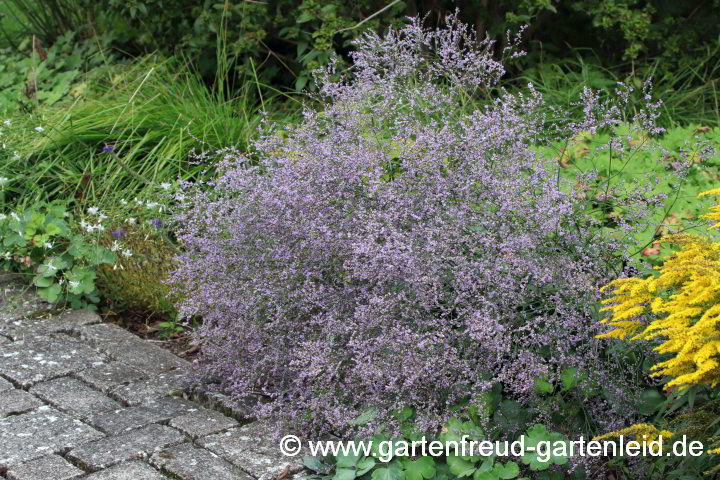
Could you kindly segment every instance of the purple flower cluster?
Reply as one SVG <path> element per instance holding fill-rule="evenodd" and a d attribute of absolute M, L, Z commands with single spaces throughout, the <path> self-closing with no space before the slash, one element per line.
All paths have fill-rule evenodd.
<path fill-rule="evenodd" d="M 384 37 L 368 34 L 358 42 L 352 79 L 339 78 L 332 65 L 318 75 L 325 109 L 306 112 L 302 124 L 280 134 L 270 129 L 257 140 L 252 160 L 230 149 L 222 152 L 221 175 L 210 185 L 185 185 L 176 219 L 181 227 L 176 236 L 186 247 L 170 280 L 186 292 L 180 308 L 184 316 L 202 315 L 203 356 L 198 363 L 199 378 L 243 400 L 259 397 L 254 414 L 292 419 L 314 433 L 344 431 L 351 420 L 373 406 L 379 421 L 388 419 L 392 411 L 408 404 L 416 409 L 421 425 L 435 428 L 448 418 L 450 406 L 462 400 L 477 398 L 496 381 L 503 382 L 505 394 L 520 400 L 533 395 L 533 381 L 539 374 L 551 380 L 565 367 L 579 368 L 590 382 L 620 382 L 620 374 L 599 354 L 598 325 L 589 312 L 598 298 L 597 287 L 610 279 L 627 246 L 622 240 L 601 236 L 594 220 L 584 214 L 582 200 L 557 176 L 557 166 L 529 148 L 563 131 L 568 139 L 584 129 L 613 127 L 622 117 L 621 110 L 588 111 L 586 121 L 549 129 L 541 95 L 502 95 L 483 108 L 469 111 L 463 102 L 478 89 L 496 85 L 505 70 L 492 56 L 492 41 L 478 42 L 472 31 L 450 16 L 447 29 L 425 30 L 418 19 Z"/>

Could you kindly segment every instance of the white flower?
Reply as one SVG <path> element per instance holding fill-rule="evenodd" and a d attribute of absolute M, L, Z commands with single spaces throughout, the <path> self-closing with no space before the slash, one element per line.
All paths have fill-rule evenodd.
<path fill-rule="evenodd" d="M 122 248 L 117 240 L 115 241 L 113 241 L 112 246 L 111 244 L 110 250 L 114 252 L 119 250 Z"/>
<path fill-rule="evenodd" d="M 48 249 L 52 249 L 53 247 L 53 243 L 51 242 L 45 242 L 44 244 L 44 248 Z"/>
<path fill-rule="evenodd" d="M 0 185 L 3 185 L 9 181 L 9 178 L 5 177 L 0 177 Z"/>
<path fill-rule="evenodd" d="M 71 288 L 77 288 L 80 284 L 80 282 L 78 281 L 69 281 L 68 283 Z"/>
<path fill-rule="evenodd" d="M 4 220 L 8 217 L 4 214 L 0 214 L 0 221 L 3 220 Z"/>
<path fill-rule="evenodd" d="M 169 183 L 161 183 L 161 185 L 160 185 L 164 190 L 168 190 L 171 186 L 171 184 Z"/>
<path fill-rule="evenodd" d="M 92 207 L 88 208 L 88 213 L 92 215 L 96 215 L 97 214 L 99 209 L 96 207 Z"/>
<path fill-rule="evenodd" d="M 93 227 L 96 230 L 100 231 L 104 231 L 105 229 L 105 228 L 102 224 L 98 224 Z"/>
<path fill-rule="evenodd" d="M 120 202 L 123 205 L 127 205 L 128 203 L 125 199 L 121 199 Z"/>
<path fill-rule="evenodd" d="M 88 225 L 89 224 L 85 221 L 83 220 L 79 222 L 80 226 L 85 230 Z"/>
<path fill-rule="evenodd" d="M 136 218 L 131 217 L 131 218 L 126 219 L 125 222 L 129 224 L 136 224 Z"/>
<path fill-rule="evenodd" d="M 5 259 L 9 260 L 11 257 L 11 253 L 8 251 L 6 251 L 3 256 L 4 256 Z"/>
<path fill-rule="evenodd" d="M 39 133 L 40 133 L 44 132 L 44 128 L 41 126 L 39 126 L 35 128 L 35 131 Z"/>
<path fill-rule="evenodd" d="M 3 123 L 4 126 L 9 127 L 13 124 L 12 123 L 11 120 L 5 120 Z"/>
<path fill-rule="evenodd" d="M 57 266 L 56 268 L 50 261 L 47 265 L 47 269 L 50 271 L 54 271 L 57 270 Z"/>
<path fill-rule="evenodd" d="M 126 249 L 122 251 L 122 255 L 125 257 L 131 257 L 132 255 L 132 251 L 128 249 Z"/>
<path fill-rule="evenodd" d="M 107 215 L 101 213 L 100 215 L 99 213 L 99 219 L 104 220 L 102 219 L 106 219 L 108 218 Z"/>
<path fill-rule="evenodd" d="M 159 204 L 156 202 L 147 202 L 146 206 L 151 209 L 157 207 Z"/>
<path fill-rule="evenodd" d="M 13 160 L 17 160 L 21 158 L 20 154 L 18 152 L 14 152 L 13 156 Z"/>
<path fill-rule="evenodd" d="M 137 198 L 135 198 L 135 203 L 141 205 L 144 203 L 141 199 Z"/>
<path fill-rule="evenodd" d="M 12 218 L 17 221 L 20 221 L 20 217 L 16 214 L 18 213 L 12 212 L 11 215 Z"/>

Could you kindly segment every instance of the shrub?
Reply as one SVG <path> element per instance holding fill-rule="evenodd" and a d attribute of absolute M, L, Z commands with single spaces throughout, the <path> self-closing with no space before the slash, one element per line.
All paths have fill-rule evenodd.
<path fill-rule="evenodd" d="M 589 205 L 558 174 L 558 163 L 534 153 L 530 146 L 601 130 L 612 133 L 606 147 L 620 163 L 641 146 L 628 141 L 642 129 L 655 135 L 656 104 L 638 113 L 626 139 L 618 134 L 628 89 L 621 90 L 616 105 L 599 101 L 589 90 L 584 95 L 586 118 L 581 122 L 548 123 L 540 94 L 499 96 L 482 109 L 469 108 L 466 100 L 496 85 L 506 70 L 492 57 L 493 41 L 478 41 L 473 32 L 450 15 L 447 29 L 424 30 L 419 19 L 382 37 L 369 33 L 358 41 L 353 79 L 338 75 L 332 62 L 319 76 L 324 111 L 306 111 L 303 123 L 282 133 L 269 128 L 256 142 L 251 157 L 232 150 L 222 150 L 221 175 L 211 184 L 186 185 L 177 215 L 178 238 L 185 248 L 170 279 L 187 292 L 178 308 L 184 316 L 202 314 L 203 324 L 198 334 L 204 345 L 197 378 L 229 392 L 238 400 L 261 396 L 254 413 L 292 419 L 315 433 L 331 430 L 342 435 L 357 416 L 373 418 L 367 428 L 392 419 L 392 412 L 410 405 L 421 428 L 439 427 L 454 404 L 468 401 L 481 407 L 483 393 L 499 380 L 509 398 L 523 401 L 537 395 L 537 378 L 552 386 L 561 372 L 574 367 L 587 388 L 606 386 L 606 396 L 587 400 L 593 421 L 617 427 L 630 412 L 621 403 L 632 395 L 624 380 L 624 371 L 603 354 L 593 313 L 599 287 L 619 274 L 634 232 L 657 200 L 636 179 L 629 196 L 607 189 Z M 629 204 L 613 235 L 605 235 L 590 210 L 608 211 L 607 204 L 618 201 Z"/>
<path fill-rule="evenodd" d="M 163 282 L 171 268 L 171 260 L 177 252 L 176 246 L 165 236 L 157 232 L 152 225 L 145 226 L 126 224 L 109 229 L 102 243 L 109 248 L 120 239 L 124 248 L 132 250 L 132 256 L 119 258 L 116 265 L 101 266 L 97 272 L 98 287 L 114 311 L 134 311 L 146 316 L 151 315 L 167 316 L 175 314 L 172 302 L 168 297 L 169 287 Z"/>

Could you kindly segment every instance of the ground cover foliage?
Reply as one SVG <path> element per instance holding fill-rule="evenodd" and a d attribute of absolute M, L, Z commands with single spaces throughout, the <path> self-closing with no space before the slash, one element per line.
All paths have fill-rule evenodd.
<path fill-rule="evenodd" d="M 545 104 L 541 95 L 530 87 L 528 94 L 502 92 L 476 108 L 466 100 L 479 91 L 492 92 L 506 70 L 493 54 L 494 41 L 478 41 L 467 27 L 451 15 L 444 29 L 424 29 L 419 19 L 382 37 L 370 33 L 357 42 L 351 77 L 340 74 L 332 61 L 319 77 L 321 110 L 306 110 L 304 121 L 295 127 L 265 130 L 248 155 L 224 149 L 217 180 L 185 185 L 178 197 L 177 236 L 185 248 L 170 279 L 180 291 L 194 291 L 179 303 L 180 314 L 204 318 L 197 335 L 204 346 L 196 377 L 204 386 L 229 392 L 238 402 L 259 399 L 252 409 L 260 417 L 284 418 L 314 436 L 331 433 L 345 438 L 382 431 L 391 436 L 455 431 L 490 438 L 511 438 L 522 433 L 550 438 L 615 431 L 656 411 L 665 401 L 642 372 L 651 353 L 647 348 L 610 345 L 601 340 L 600 286 L 633 271 L 632 251 L 656 224 L 658 210 L 666 217 L 683 189 L 693 163 L 709 162 L 713 151 L 705 144 L 683 145 L 674 161 L 651 145 L 664 131 L 656 125 L 662 103 L 652 100 L 649 83 L 643 86 L 644 107 L 631 106 L 632 88 L 620 84 L 611 99 L 586 89 L 579 99 L 584 115 L 578 122 Z M 608 465 L 564 458 L 549 463 L 498 463 L 491 457 L 433 459 L 422 477 L 516 478 L 521 472 L 542 471 L 533 478 L 604 478 Z M 416 477 L 418 466 L 400 458 L 376 468 L 371 458 L 334 458 L 335 478 L 393 478 Z M 591 160 L 569 176 L 567 150 L 584 139 L 598 142 L 587 149 Z M 630 476 L 665 470 L 647 461 L 616 465 Z M 645 170 L 620 173 L 637 157 Z M 510 43 L 503 53 L 509 61 L 522 55 Z M 308 460 L 321 475 L 330 465 Z M 466 422 L 451 420 L 452 415 L 465 416 Z"/>

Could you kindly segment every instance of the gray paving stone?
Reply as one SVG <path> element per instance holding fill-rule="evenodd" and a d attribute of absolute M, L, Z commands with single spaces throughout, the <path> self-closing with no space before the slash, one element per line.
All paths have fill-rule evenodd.
<path fill-rule="evenodd" d="M 1 377 L 0 378 L 0 392 L 6 390 L 14 388 L 13 384 L 10 382 Z"/>
<path fill-rule="evenodd" d="M 139 381 L 113 388 L 110 392 L 114 396 L 132 406 L 139 405 L 161 397 L 182 393 L 184 389 L 184 384 L 183 380 L 185 373 L 183 370 L 178 370 L 159 374 L 149 379 Z"/>
<path fill-rule="evenodd" d="M 84 480 L 168 480 L 165 476 L 147 464 L 139 461 L 129 461 L 115 466 L 99 472 L 93 473 L 82 479 Z M 211 480 L 209 477 L 207 480 Z"/>
<path fill-rule="evenodd" d="M 201 407 L 182 399 L 176 398 L 164 398 L 139 406 L 130 407 L 92 416 L 88 419 L 88 423 L 109 434 L 117 434 L 132 430 L 153 423 L 158 423 L 168 421 L 174 417 L 184 415 L 196 411 Z"/>
<path fill-rule="evenodd" d="M 121 405 L 104 394 L 88 386 L 79 380 L 68 377 L 62 377 L 45 382 L 37 383 L 29 391 L 59 409 L 82 419 L 98 413 L 121 408 Z"/>
<path fill-rule="evenodd" d="M 233 430 L 204 437 L 198 440 L 198 444 L 217 454 L 258 479 L 266 480 L 281 474 L 287 469 L 290 474 L 301 471 L 304 467 L 302 463 L 302 455 L 308 455 L 309 451 L 303 450 L 297 457 L 288 457 L 281 454 L 278 443 L 272 441 L 272 434 L 274 430 L 274 424 L 264 421 L 257 421 Z"/>
<path fill-rule="evenodd" d="M 147 379 L 147 376 L 141 372 L 131 367 L 120 362 L 114 362 L 98 365 L 76 373 L 75 376 L 103 392 L 107 392 L 114 387 L 136 381 Z"/>
<path fill-rule="evenodd" d="M 151 374 L 164 372 L 178 368 L 190 368 L 189 362 L 178 357 L 170 352 L 137 337 L 131 341 L 111 342 L 104 343 L 98 346 L 103 352 L 108 354 L 114 359 Z"/>
<path fill-rule="evenodd" d="M 202 408 L 196 411 L 174 418 L 170 421 L 170 426 L 178 429 L 189 435 L 193 439 L 223 431 L 233 427 L 238 426 L 238 422 L 234 419 L 226 416 L 219 412 Z"/>
<path fill-rule="evenodd" d="M 254 480 L 250 476 L 231 464 L 207 450 L 198 448 L 188 443 L 187 443 L 165 449 L 153 455 L 149 462 L 161 470 L 185 480 Z"/>
<path fill-rule="evenodd" d="M 72 465 L 63 458 L 57 455 L 48 455 L 10 468 L 7 473 L 8 480 L 68 480 L 75 479 L 83 475 L 85 472 Z"/>
<path fill-rule="evenodd" d="M 0 419 L 0 470 L 7 467 L 71 448 L 102 438 L 104 435 L 100 432 L 76 419 L 48 406 L 42 406 L 32 412 Z"/>
<path fill-rule="evenodd" d="M 36 397 L 20 389 L 11 389 L 11 390 L 0 391 L 0 418 L 10 415 L 15 415 L 25 413 L 43 405 L 43 402 Z"/>
<path fill-rule="evenodd" d="M 146 458 L 157 451 L 172 445 L 181 443 L 186 439 L 180 432 L 165 426 L 152 424 L 120 435 L 108 437 L 79 447 L 72 450 L 67 454 L 68 458 L 77 461 L 94 471 L 106 468 L 127 460 Z"/>
<path fill-rule="evenodd" d="M 0 336 L 0 345 L 6 344 L 11 342 L 11 341 L 8 337 L 2 336 Z"/>
<path fill-rule="evenodd" d="M 86 340 L 91 344 L 95 346 L 102 346 L 107 344 L 141 340 L 140 338 L 127 330 L 120 327 L 114 324 L 108 323 L 101 323 L 99 324 L 83 326 L 75 330 L 79 335 L 82 340 Z"/>
<path fill-rule="evenodd" d="M 0 322 L 0 332 L 14 340 L 20 340 L 28 338 L 40 338 L 49 333 L 74 332 L 77 328 L 87 325 L 102 322 L 101 318 L 97 313 L 87 310 L 69 310 L 59 314 L 51 316 L 47 313 L 43 315 L 20 318 L 17 318 L 10 322 L 7 322 L 4 326 Z M 45 310 L 40 309 L 40 314 Z"/>
<path fill-rule="evenodd" d="M 103 362 L 103 357 L 91 348 L 67 335 L 61 334 L 47 335 L 41 339 L 33 339 L 18 341 L 3 346 L 0 352 L 0 372 L 7 378 L 25 387 L 29 387 L 36 383 L 84 369 Z"/>
<path fill-rule="evenodd" d="M 34 292 L 34 289 L 16 281 L 12 281 L 0 284 L 0 317 L 0 334 L 6 335 L 12 337 L 9 333 L 18 330 L 18 327 L 22 325 L 26 319 L 36 312 L 49 310 L 52 306 L 38 297 Z"/>

